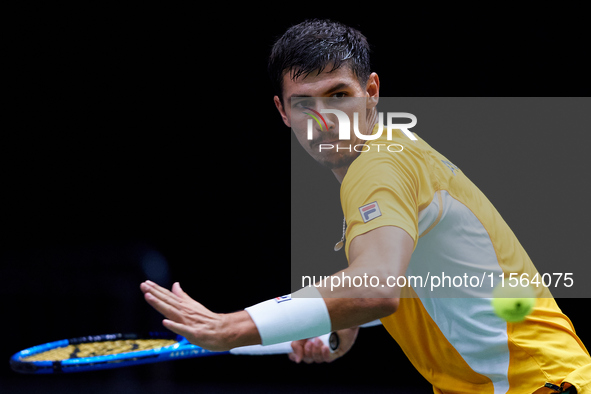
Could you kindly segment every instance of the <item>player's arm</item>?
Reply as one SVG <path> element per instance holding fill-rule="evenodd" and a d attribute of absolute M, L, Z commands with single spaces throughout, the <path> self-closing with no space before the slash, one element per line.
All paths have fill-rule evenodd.
<path fill-rule="evenodd" d="M 335 274 L 338 278 L 344 276 L 366 278 L 368 285 L 358 286 L 350 286 L 346 283 L 333 289 L 325 287 L 319 288 L 319 292 L 323 297 L 329 311 L 333 331 L 356 326 L 376 320 L 394 313 L 398 306 L 400 294 L 400 288 L 388 285 L 388 278 L 401 276 L 405 274 L 414 248 L 414 241 L 407 232 L 398 227 L 390 226 L 383 226 L 375 229 L 354 238 L 351 242 L 349 250 L 349 259 L 351 263 L 347 269 Z M 377 277 L 378 281 L 372 281 L 372 285 L 368 284 L 370 277 Z"/>
<path fill-rule="evenodd" d="M 144 282 L 141 286 L 147 302 L 166 317 L 163 323 L 165 327 L 185 337 L 195 344 L 211 350 L 226 350 L 234 347 L 264 343 L 268 344 L 313 337 L 328 332 L 357 326 L 393 314 L 398 306 L 399 288 L 387 286 L 387 277 L 404 275 L 414 247 L 414 241 L 403 229 L 391 226 L 384 226 L 355 237 L 349 247 L 350 267 L 334 275 L 378 277 L 378 286 L 350 286 L 344 285 L 334 288 L 304 288 L 308 295 L 316 293 L 318 297 L 292 297 L 292 301 L 280 303 L 270 300 L 238 312 L 227 314 L 213 313 L 184 293 L 176 283 L 171 292 L 151 282 Z"/>
<path fill-rule="evenodd" d="M 343 271 L 348 274 L 353 271 L 362 272 L 367 269 L 367 265 L 372 266 L 378 262 L 376 269 L 380 271 L 380 264 L 385 265 L 383 274 L 375 276 L 380 277 L 379 289 L 387 290 L 382 296 L 392 299 L 381 301 L 391 301 L 394 305 L 385 305 L 386 308 L 390 307 L 395 310 L 398 304 L 399 292 L 389 288 L 387 282 L 388 275 L 403 275 L 407 268 L 414 245 L 411 237 L 404 231 L 396 227 L 384 227 L 367 233 L 354 239 L 350 248 L 350 257 L 353 262 L 350 267 L 354 268 L 350 271 Z M 347 353 L 354 344 L 358 334 L 358 326 L 352 328 L 337 330 L 341 341 L 337 351 L 331 352 L 329 347 L 316 338 L 300 340 L 292 342 L 294 352 L 290 355 L 290 359 L 295 362 L 316 363 L 331 362 Z M 327 304 L 332 302 L 325 298 Z M 342 292 L 345 289 L 337 289 Z M 342 298 L 339 302 L 345 302 Z"/>

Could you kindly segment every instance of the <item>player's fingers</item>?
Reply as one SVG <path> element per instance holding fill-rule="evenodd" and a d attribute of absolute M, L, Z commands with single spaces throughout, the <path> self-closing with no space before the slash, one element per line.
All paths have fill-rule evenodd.
<path fill-rule="evenodd" d="M 156 297 L 161 300 L 169 304 L 174 305 L 178 307 L 181 301 L 178 296 L 173 293 L 167 289 L 164 288 L 150 281 L 145 281 L 146 285 L 149 287 L 148 292 Z"/>
<path fill-rule="evenodd" d="M 297 355 L 293 352 L 288 354 L 288 358 L 292 361 L 296 363 L 300 363 L 298 362 L 300 361 Z"/>
<path fill-rule="evenodd" d="M 159 295 L 162 297 L 168 297 L 176 299 L 178 299 L 178 298 L 174 293 L 167 289 L 151 281 L 148 280 L 144 282 L 148 287 L 149 285 L 149 291 L 155 294 L 155 295 Z"/>
<path fill-rule="evenodd" d="M 163 323 L 164 327 L 177 334 L 182 336 L 186 338 L 188 337 L 190 333 L 189 328 L 185 325 L 168 319 L 164 319 L 162 323 Z"/>
<path fill-rule="evenodd" d="M 314 348 L 313 341 L 311 340 L 306 340 L 305 344 L 304 345 L 304 354 L 302 359 L 305 363 L 310 364 L 315 362 L 314 354 Z"/>
<path fill-rule="evenodd" d="M 335 357 L 330 351 L 330 348 L 327 346 L 323 346 L 321 351 L 322 353 L 322 358 L 324 362 L 329 363 L 333 361 L 334 361 Z"/>
<path fill-rule="evenodd" d="M 152 285 L 150 285 L 149 281 L 145 281 L 140 284 L 140 288 L 143 293 L 147 293 L 148 292 L 153 288 Z"/>
<path fill-rule="evenodd" d="M 183 291 L 181 287 L 179 282 L 175 282 L 172 287 L 172 293 L 181 299 L 192 300 L 192 299 L 188 294 Z"/>
<path fill-rule="evenodd" d="M 143 281 L 140 285 L 140 288 L 143 293 L 145 293 L 149 290 L 149 286 L 144 282 Z"/>
<path fill-rule="evenodd" d="M 304 356 L 304 345 L 306 341 L 305 339 L 301 340 L 293 341 L 291 344 L 293 351 L 294 352 L 289 355 L 293 355 L 293 359 L 291 356 L 290 359 L 295 362 L 299 363 L 301 362 Z"/>
<path fill-rule="evenodd" d="M 325 346 L 322 341 L 318 338 L 315 338 L 315 339 L 311 341 L 313 342 L 312 347 L 312 357 L 316 363 L 320 363 L 325 362 L 324 356 L 323 353 L 323 347 Z"/>
<path fill-rule="evenodd" d="M 146 292 L 144 297 L 149 304 L 155 309 L 163 315 L 169 319 L 178 320 L 176 321 L 183 319 L 178 309 L 174 306 L 169 304 L 154 296 L 151 292 Z"/>

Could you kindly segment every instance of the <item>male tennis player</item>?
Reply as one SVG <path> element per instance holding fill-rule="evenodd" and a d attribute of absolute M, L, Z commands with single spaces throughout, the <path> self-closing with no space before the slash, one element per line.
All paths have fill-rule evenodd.
<path fill-rule="evenodd" d="M 366 136 L 376 133 L 378 128 L 374 103 L 379 94 L 380 78 L 369 70 L 369 50 L 365 37 L 355 29 L 330 21 L 312 20 L 292 27 L 275 43 L 270 58 L 269 69 L 277 90 L 274 102 L 285 124 L 293 129 L 303 148 L 316 160 L 330 169 L 341 183 L 341 203 L 347 224 L 345 249 L 350 266 L 333 276 L 376 276 L 381 284 L 388 284 L 387 279 L 421 271 L 427 263 L 449 272 L 529 273 L 532 277 L 537 271 L 510 229 L 487 199 L 456 166 L 417 136 L 413 142 L 399 130 L 389 141 L 385 136 L 367 141 L 354 135 L 350 140 L 339 139 L 336 116 L 324 115 L 325 131 L 320 124 L 314 127 L 312 141 L 308 140 L 306 129 L 296 124 L 291 101 L 302 98 L 331 98 L 366 97 L 365 119 L 359 119 L 359 130 Z M 433 297 L 420 287 L 364 286 L 308 287 L 288 296 L 278 297 L 230 314 L 215 314 L 192 299 L 175 282 L 171 292 L 149 281 L 141 284 L 147 302 L 165 316 L 164 326 L 202 347 L 219 350 L 260 343 L 264 345 L 294 340 L 292 360 L 310 362 L 331 361 L 345 353 L 354 342 L 359 325 L 378 319 L 401 347 L 411 362 L 439 393 L 542 393 L 565 392 L 591 393 L 591 357 L 566 316 L 561 311 L 547 289 L 540 290 L 534 310 L 522 323 L 508 323 L 494 314 L 489 298 L 467 294 L 454 298 Z M 313 337 L 337 330 L 343 340 L 338 351 L 332 354 Z M 380 144 L 404 145 L 403 152 L 371 149 Z M 346 149 L 361 144 L 370 149 Z M 341 148 L 320 150 L 321 145 Z"/>

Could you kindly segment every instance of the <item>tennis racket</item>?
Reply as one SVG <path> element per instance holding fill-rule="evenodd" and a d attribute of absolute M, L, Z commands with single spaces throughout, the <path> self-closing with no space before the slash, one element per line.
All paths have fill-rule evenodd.
<path fill-rule="evenodd" d="M 241 347 L 219 352 L 207 350 L 192 344 L 185 338 L 169 332 L 151 332 L 146 334 L 111 334 L 76 338 L 52 342 L 32 347 L 21 351 L 13 355 L 10 360 L 11 367 L 15 372 L 39 374 L 67 373 L 116 368 L 135 365 L 190 358 L 232 354 L 237 355 L 262 355 L 285 354 L 292 352 L 291 341 L 267 346 L 257 345 Z M 336 332 L 319 337 L 333 352 L 337 349 L 340 341 Z"/>

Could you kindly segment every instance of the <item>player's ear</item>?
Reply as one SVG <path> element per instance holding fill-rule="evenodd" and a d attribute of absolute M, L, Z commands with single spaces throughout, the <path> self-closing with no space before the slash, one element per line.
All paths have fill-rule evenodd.
<path fill-rule="evenodd" d="M 282 118 L 287 127 L 291 127 L 290 121 L 288 116 L 287 115 L 282 103 L 278 96 L 274 96 L 274 103 Z"/>
<path fill-rule="evenodd" d="M 367 106 L 368 104 L 368 109 L 377 105 L 379 98 L 379 88 L 380 84 L 378 75 L 375 72 L 370 74 L 366 86 L 366 92 L 368 99 Z"/>

